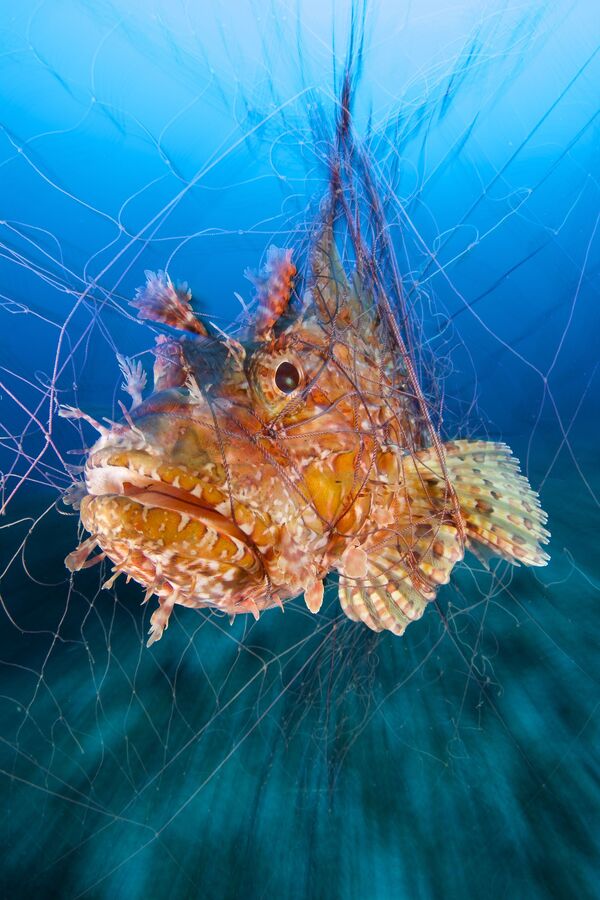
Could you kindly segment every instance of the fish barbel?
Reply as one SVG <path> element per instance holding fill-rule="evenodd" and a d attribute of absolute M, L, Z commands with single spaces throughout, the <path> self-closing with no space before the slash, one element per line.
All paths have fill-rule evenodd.
<path fill-rule="evenodd" d="M 549 557 L 540 547 L 549 537 L 540 503 L 506 444 L 474 440 L 441 442 L 432 425 L 407 345 L 377 273 L 375 252 L 366 252 L 355 232 L 353 272 L 341 261 L 335 228 L 341 217 L 349 229 L 352 217 L 339 212 L 334 189 L 315 228 L 302 279 L 298 274 L 291 250 L 270 249 L 266 266 L 253 280 L 257 295 L 253 319 L 233 335 L 210 335 L 194 313 L 187 286 L 176 287 L 167 275 L 147 273 L 147 282 L 133 302 L 141 318 L 169 325 L 180 334 L 156 339 L 153 393 L 142 400 L 145 376 L 140 367 L 121 359 L 133 405 L 121 423 L 105 429 L 87 456 L 80 508 L 81 523 L 91 535 L 65 560 L 73 571 L 107 557 L 115 565 L 108 585 L 121 573 L 138 581 L 159 603 L 151 618 L 149 645 L 161 637 L 174 605 L 212 608 L 227 614 L 259 613 L 302 594 L 311 613 L 320 610 L 327 573 L 338 572 L 340 605 L 350 619 L 401 635 L 409 623 L 420 618 L 467 548 L 484 560 L 497 555 L 515 564 L 544 565 Z"/>

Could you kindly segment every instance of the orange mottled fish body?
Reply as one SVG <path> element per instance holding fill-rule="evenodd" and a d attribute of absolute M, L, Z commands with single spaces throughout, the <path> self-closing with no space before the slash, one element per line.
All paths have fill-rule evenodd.
<path fill-rule="evenodd" d="M 75 570 L 107 556 L 114 564 L 112 580 L 121 572 L 139 582 L 159 604 L 151 618 L 150 644 L 161 636 L 174 605 L 212 608 L 228 614 L 259 613 L 302 594 L 310 611 L 317 613 L 323 600 L 323 579 L 331 572 L 338 572 L 340 602 L 347 615 L 375 630 L 402 634 L 408 623 L 420 617 L 467 547 L 482 556 L 499 555 L 513 562 L 540 566 L 548 559 L 538 545 L 548 538 L 540 505 L 505 444 L 461 440 L 442 446 L 432 429 L 407 350 L 394 339 L 385 302 L 360 266 L 347 274 L 340 259 L 330 220 L 315 234 L 300 292 L 295 285 L 297 271 L 290 251 L 270 250 L 264 272 L 252 277 L 257 290 L 255 318 L 233 335 L 210 338 L 193 313 L 187 288 L 175 288 L 165 274 L 151 275 L 134 300 L 140 316 L 180 329 L 180 337 L 159 337 L 155 353 L 154 392 L 142 402 L 139 369 L 125 366 L 126 388 L 135 401 L 124 422 L 104 431 L 87 458 L 80 516 L 90 536 L 66 561 Z"/>

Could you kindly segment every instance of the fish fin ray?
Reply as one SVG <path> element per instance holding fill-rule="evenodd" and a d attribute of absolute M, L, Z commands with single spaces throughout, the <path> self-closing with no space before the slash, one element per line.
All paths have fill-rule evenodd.
<path fill-rule="evenodd" d="M 540 546 L 548 542 L 550 535 L 544 526 L 547 520 L 537 495 L 519 469 L 519 462 L 506 444 L 498 442 L 470 441 L 453 441 L 443 446 L 448 477 L 455 491 L 463 521 L 468 548 L 486 562 L 493 556 L 502 557 L 514 565 L 545 566 L 550 557 Z M 418 464 L 426 475 L 438 474 L 442 488 L 444 484 L 438 456 L 431 449 L 416 453 Z M 435 483 L 431 494 L 437 493 Z"/>
<path fill-rule="evenodd" d="M 450 524 L 434 525 L 414 522 L 412 526 L 397 532 L 386 531 L 377 533 L 367 551 L 367 572 L 364 578 L 351 578 L 341 571 L 339 582 L 339 593 L 342 609 L 350 619 L 362 622 L 375 631 L 387 630 L 401 636 L 409 624 L 421 618 L 428 604 L 435 599 L 439 586 L 448 582 L 452 568 L 462 557 L 462 547 L 456 528 Z"/>

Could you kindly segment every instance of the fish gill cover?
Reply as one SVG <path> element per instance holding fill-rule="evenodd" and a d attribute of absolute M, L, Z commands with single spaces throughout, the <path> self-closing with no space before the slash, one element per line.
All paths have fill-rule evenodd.
<path fill-rule="evenodd" d="M 598 767 L 592 754 L 597 708 L 597 347 L 597 129 L 598 29 L 591 4 L 526 4 L 515 10 L 477 4 L 453 12 L 437 6 L 236 4 L 236 14 L 185 4 L 23 4 L 2 22 L 1 223 L 0 536 L 3 893 L 8 896 L 432 896 L 594 896 Z M 553 536 L 548 569 L 516 568 L 494 557 L 543 565 L 544 517 L 505 445 L 509 444 L 547 511 Z M 222 573 L 213 547 L 235 561 L 235 579 Z M 192 562 L 184 541 L 211 551 Z"/>

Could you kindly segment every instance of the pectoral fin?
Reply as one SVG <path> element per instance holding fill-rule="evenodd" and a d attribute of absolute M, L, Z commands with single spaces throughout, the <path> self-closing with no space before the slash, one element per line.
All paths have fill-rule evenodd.
<path fill-rule="evenodd" d="M 354 578 L 345 571 L 340 572 L 339 587 L 340 602 L 346 615 L 356 621 L 361 621 L 374 631 L 388 630 L 401 636 L 409 623 L 422 617 L 428 603 L 435 598 L 439 585 L 447 583 L 454 564 L 462 558 L 463 552 L 457 531 L 453 526 L 444 524 L 436 527 L 425 523 L 413 523 L 394 531 L 378 532 L 376 545 L 369 549 L 366 575 L 362 578 Z"/>
<path fill-rule="evenodd" d="M 519 471 L 519 461 L 513 457 L 510 448 L 504 443 L 476 441 L 455 441 L 444 446 L 447 471 L 458 500 L 466 534 L 468 548 L 485 561 L 494 556 L 501 557 L 516 565 L 520 563 L 533 566 L 545 566 L 550 558 L 540 545 L 548 542 L 550 535 L 544 526 L 548 517 L 541 507 L 538 495 L 531 488 L 528 481 Z M 440 461 L 430 449 L 416 454 L 418 465 L 427 479 L 436 474 L 442 486 Z"/>
<path fill-rule="evenodd" d="M 378 530 L 361 546 L 367 557 L 365 577 L 355 577 L 351 567 L 344 569 L 344 557 L 340 563 L 339 595 L 342 608 L 350 619 L 363 622 L 374 631 L 388 630 L 401 635 L 409 623 L 421 617 L 428 603 L 435 598 L 439 586 L 448 582 L 453 566 L 463 558 L 465 546 L 485 561 L 497 555 L 514 564 L 545 565 L 549 558 L 540 545 L 548 542 L 549 534 L 544 527 L 547 518 L 526 478 L 519 473 L 518 462 L 504 443 L 458 441 L 445 445 L 446 480 L 438 454 L 432 448 L 402 457 L 398 493 L 396 523 Z M 460 522 L 456 522 L 456 507 L 450 495 L 449 482 L 453 487 L 460 510 Z"/>

